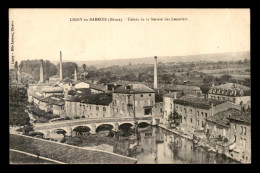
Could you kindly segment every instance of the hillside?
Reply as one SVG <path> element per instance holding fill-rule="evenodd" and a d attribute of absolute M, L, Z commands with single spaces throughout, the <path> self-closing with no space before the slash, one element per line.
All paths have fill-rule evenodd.
<path fill-rule="evenodd" d="M 215 62 L 220 61 L 229 61 L 233 60 L 236 61 L 240 60 L 244 60 L 245 58 L 250 59 L 250 52 L 229 52 L 231 53 L 226 53 L 206 54 L 195 55 L 181 56 L 158 56 L 158 62 L 168 63 L 171 62 L 177 62 L 175 63 L 182 62 L 189 62 L 194 61 L 192 62 L 205 61 L 211 61 Z M 96 61 L 75 61 L 78 65 L 80 68 L 84 63 L 88 66 L 92 66 L 92 65 L 98 68 L 102 68 L 107 67 L 119 65 L 120 66 L 131 64 L 153 64 L 153 57 L 143 57 L 143 58 L 123 59 L 102 60 Z M 52 63 L 57 64 L 59 62 L 55 61 Z"/>

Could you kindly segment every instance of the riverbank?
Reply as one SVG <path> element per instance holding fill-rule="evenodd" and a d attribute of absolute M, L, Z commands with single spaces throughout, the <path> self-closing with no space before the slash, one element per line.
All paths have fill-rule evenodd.
<path fill-rule="evenodd" d="M 210 145 L 210 143 L 203 141 L 205 142 L 199 142 L 193 139 L 193 133 L 192 135 L 184 134 L 186 133 L 178 129 L 170 129 L 164 125 L 162 124 L 160 124 L 158 125 L 157 126 L 162 128 L 166 130 L 174 133 L 182 137 L 190 140 L 194 142 L 195 142 L 197 148 L 198 147 L 202 147 L 206 149 L 207 149 L 208 152 L 212 152 L 217 154 L 221 154 L 228 158 L 233 160 L 239 163 L 244 163 L 242 162 L 241 161 L 234 158 L 229 154 L 225 153 L 219 153 L 217 149 L 214 147 Z"/>

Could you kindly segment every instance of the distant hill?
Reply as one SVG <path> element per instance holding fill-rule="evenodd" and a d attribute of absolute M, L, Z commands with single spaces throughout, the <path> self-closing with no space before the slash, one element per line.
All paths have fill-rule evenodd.
<path fill-rule="evenodd" d="M 205 54 L 194 55 L 180 56 L 158 56 L 158 62 L 166 63 L 171 62 L 177 62 L 175 63 L 182 62 L 190 62 L 207 61 L 211 61 L 215 62 L 220 61 L 229 61 L 233 60 L 235 61 L 244 60 L 245 58 L 250 59 L 250 52 L 248 51 L 246 52 L 231 52 L 225 53 Z M 84 63 L 88 66 L 92 66 L 92 65 L 98 68 L 102 68 L 112 66 L 117 66 L 115 65 L 121 66 L 130 64 L 144 64 L 142 63 L 149 64 L 153 64 L 153 57 L 145 57 L 141 58 L 123 59 L 102 60 L 94 61 L 74 61 L 80 68 Z M 53 61 L 54 64 L 58 64 L 60 62 L 56 61 Z"/>

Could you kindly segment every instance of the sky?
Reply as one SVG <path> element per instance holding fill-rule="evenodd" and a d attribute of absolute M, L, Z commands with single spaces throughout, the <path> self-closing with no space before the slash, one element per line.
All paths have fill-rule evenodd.
<path fill-rule="evenodd" d="M 230 52 L 245 51 L 250 51 L 250 9 L 9 9 L 9 17 L 10 29 L 13 20 L 14 33 L 11 37 L 11 29 L 9 35 L 14 42 L 14 51 L 9 51 L 9 61 L 11 62 L 11 54 L 13 53 L 15 61 L 31 59 L 41 59 L 53 61 L 59 61 L 61 50 L 63 60 L 72 61 L 83 61 L 98 60 L 121 59 L 135 58 L 155 56 L 177 56 L 197 54 Z M 85 19 L 96 18 L 105 18 L 122 19 L 122 21 L 70 21 L 72 17 Z M 151 21 L 152 18 L 184 18 L 188 20 L 168 21 Z M 132 18 L 139 19 L 139 21 L 128 21 L 128 18 Z M 142 17 L 145 21 L 140 21 Z M 146 22 L 146 18 L 150 20 Z"/>

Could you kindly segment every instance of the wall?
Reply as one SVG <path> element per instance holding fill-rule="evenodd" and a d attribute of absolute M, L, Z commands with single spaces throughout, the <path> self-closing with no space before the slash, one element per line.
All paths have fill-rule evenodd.
<path fill-rule="evenodd" d="M 174 98 L 168 97 L 163 97 L 164 109 L 164 124 L 167 124 L 168 122 L 168 117 L 170 114 L 171 113 L 175 112 L 174 111 L 174 104 L 173 102 Z"/>
<path fill-rule="evenodd" d="M 85 118 L 96 118 L 107 117 L 111 117 L 111 104 L 107 105 L 103 105 L 87 104 L 83 103 L 66 101 L 65 104 L 66 116 L 73 118 L 76 116 L 80 116 L 79 117 L 85 116 Z"/>
<path fill-rule="evenodd" d="M 251 161 L 251 125 L 249 124 L 237 121 L 231 120 L 230 123 L 230 140 L 235 143 L 237 147 L 241 152 L 242 153 L 233 154 L 234 158 L 235 156 L 237 160 Z M 235 137 L 233 136 L 236 136 L 236 140 L 235 142 Z M 242 127 L 243 129 L 243 134 L 242 131 Z M 244 159 L 243 157 L 244 155 Z"/>
<path fill-rule="evenodd" d="M 149 106 L 152 108 L 154 107 L 155 103 L 155 94 L 153 93 L 148 93 L 134 94 L 114 93 L 113 94 L 113 116 L 133 117 L 134 115 L 134 111 L 136 117 L 142 117 L 146 116 L 146 117 L 150 116 L 151 117 L 153 115 L 145 115 L 144 112 L 144 106 Z M 131 104 L 132 104 L 132 108 L 129 106 L 126 105 Z M 129 96 L 129 100 L 128 98 Z"/>

